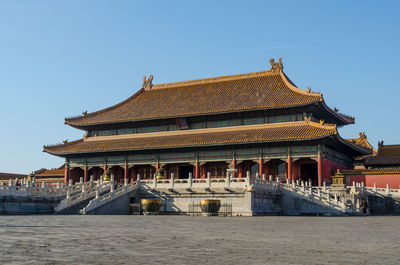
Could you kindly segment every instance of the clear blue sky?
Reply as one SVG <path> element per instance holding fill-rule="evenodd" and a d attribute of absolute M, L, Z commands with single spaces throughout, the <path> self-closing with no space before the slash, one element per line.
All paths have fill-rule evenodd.
<path fill-rule="evenodd" d="M 388 144 L 400 143 L 399 101 L 400 87 L 397 80 L 400 72 L 400 1 L 189 1 L 117 1 L 85 0 L 29 1 L 1 0 L 0 5 L 0 89 L 1 93 L 0 116 L 0 172 L 28 173 L 43 167 L 51 168 L 60 166 L 64 160 L 42 152 L 43 145 L 82 138 L 83 132 L 63 124 L 65 117 L 98 110 L 122 101 L 140 89 L 143 75 L 154 74 L 154 84 L 265 70 L 270 68 L 268 59 L 282 57 L 286 73 L 299 88 L 310 86 L 313 91 L 322 91 L 328 105 L 356 118 L 356 124 L 339 129 L 344 138 L 357 137 L 359 131 L 366 132 L 369 141 L 376 147 L 378 139 Z"/>

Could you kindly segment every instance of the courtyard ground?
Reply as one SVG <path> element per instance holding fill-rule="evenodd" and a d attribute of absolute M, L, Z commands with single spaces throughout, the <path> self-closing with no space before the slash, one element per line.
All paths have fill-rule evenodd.
<path fill-rule="evenodd" d="M 400 217 L 283 217 L 279 216 L 265 217 L 200 217 L 178 216 L 51 216 L 0 216 L 0 264 L 400 264 Z"/>

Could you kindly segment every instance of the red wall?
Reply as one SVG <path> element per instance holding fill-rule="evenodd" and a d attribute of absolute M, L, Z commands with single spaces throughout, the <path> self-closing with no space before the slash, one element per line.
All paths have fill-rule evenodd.
<path fill-rule="evenodd" d="M 353 175 L 351 176 L 350 177 L 350 183 L 347 183 L 347 185 L 352 185 L 354 180 L 354 182 L 360 182 L 358 183 L 364 182 L 364 185 L 368 187 L 373 187 L 376 182 L 376 186 L 382 188 L 386 188 L 386 184 L 389 184 L 389 187 L 392 188 L 396 189 L 400 188 L 400 175 Z"/>
<path fill-rule="evenodd" d="M 348 169 L 349 167 L 345 165 L 340 164 L 326 159 L 324 159 L 323 162 L 323 169 L 322 167 L 323 172 L 322 177 L 322 181 L 324 181 L 328 184 L 332 183 L 331 175 L 335 174 L 335 173 L 337 169 Z"/>

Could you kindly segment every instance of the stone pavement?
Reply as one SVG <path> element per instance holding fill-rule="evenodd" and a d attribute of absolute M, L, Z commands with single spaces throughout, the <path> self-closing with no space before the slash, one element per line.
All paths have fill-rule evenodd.
<path fill-rule="evenodd" d="M 41 216 L 0 216 L 0 264 L 7 264 L 400 264 L 400 217 L 282 217 L 278 216 L 266 217 L 198 217 L 176 216 Z"/>

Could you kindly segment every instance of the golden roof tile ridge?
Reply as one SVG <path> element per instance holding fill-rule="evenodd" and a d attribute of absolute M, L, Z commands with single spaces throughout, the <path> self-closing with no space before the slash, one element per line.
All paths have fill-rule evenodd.
<path fill-rule="evenodd" d="M 228 75 L 213 77 L 197 79 L 189 80 L 174 82 L 155 84 L 154 83 L 151 89 L 152 90 L 161 89 L 174 87 L 178 87 L 192 85 L 197 85 L 201 84 L 214 83 L 224 81 L 238 80 L 241 79 L 251 78 L 269 75 L 274 75 L 278 74 L 269 70 L 265 70 L 267 71 L 262 71 L 246 73 L 238 74 Z"/>
<path fill-rule="evenodd" d="M 288 88 L 295 92 L 308 96 L 316 96 L 321 98 L 318 100 L 322 101 L 323 100 L 322 93 L 318 92 L 311 92 L 311 90 L 306 90 L 308 91 L 299 88 L 293 84 L 283 71 L 282 69 L 279 73 L 283 81 Z"/>
<path fill-rule="evenodd" d="M 134 98 L 138 96 L 140 93 L 144 92 L 144 88 L 143 88 L 141 89 L 140 89 L 135 93 L 134 94 L 123 101 L 109 107 L 96 111 L 95 112 L 87 113 L 87 111 L 81 115 L 70 117 L 65 118 L 65 124 L 69 124 L 68 121 L 74 120 L 78 120 L 84 118 L 88 118 L 86 117 L 92 116 L 106 112 L 112 110 L 121 106 L 130 101 Z"/>

